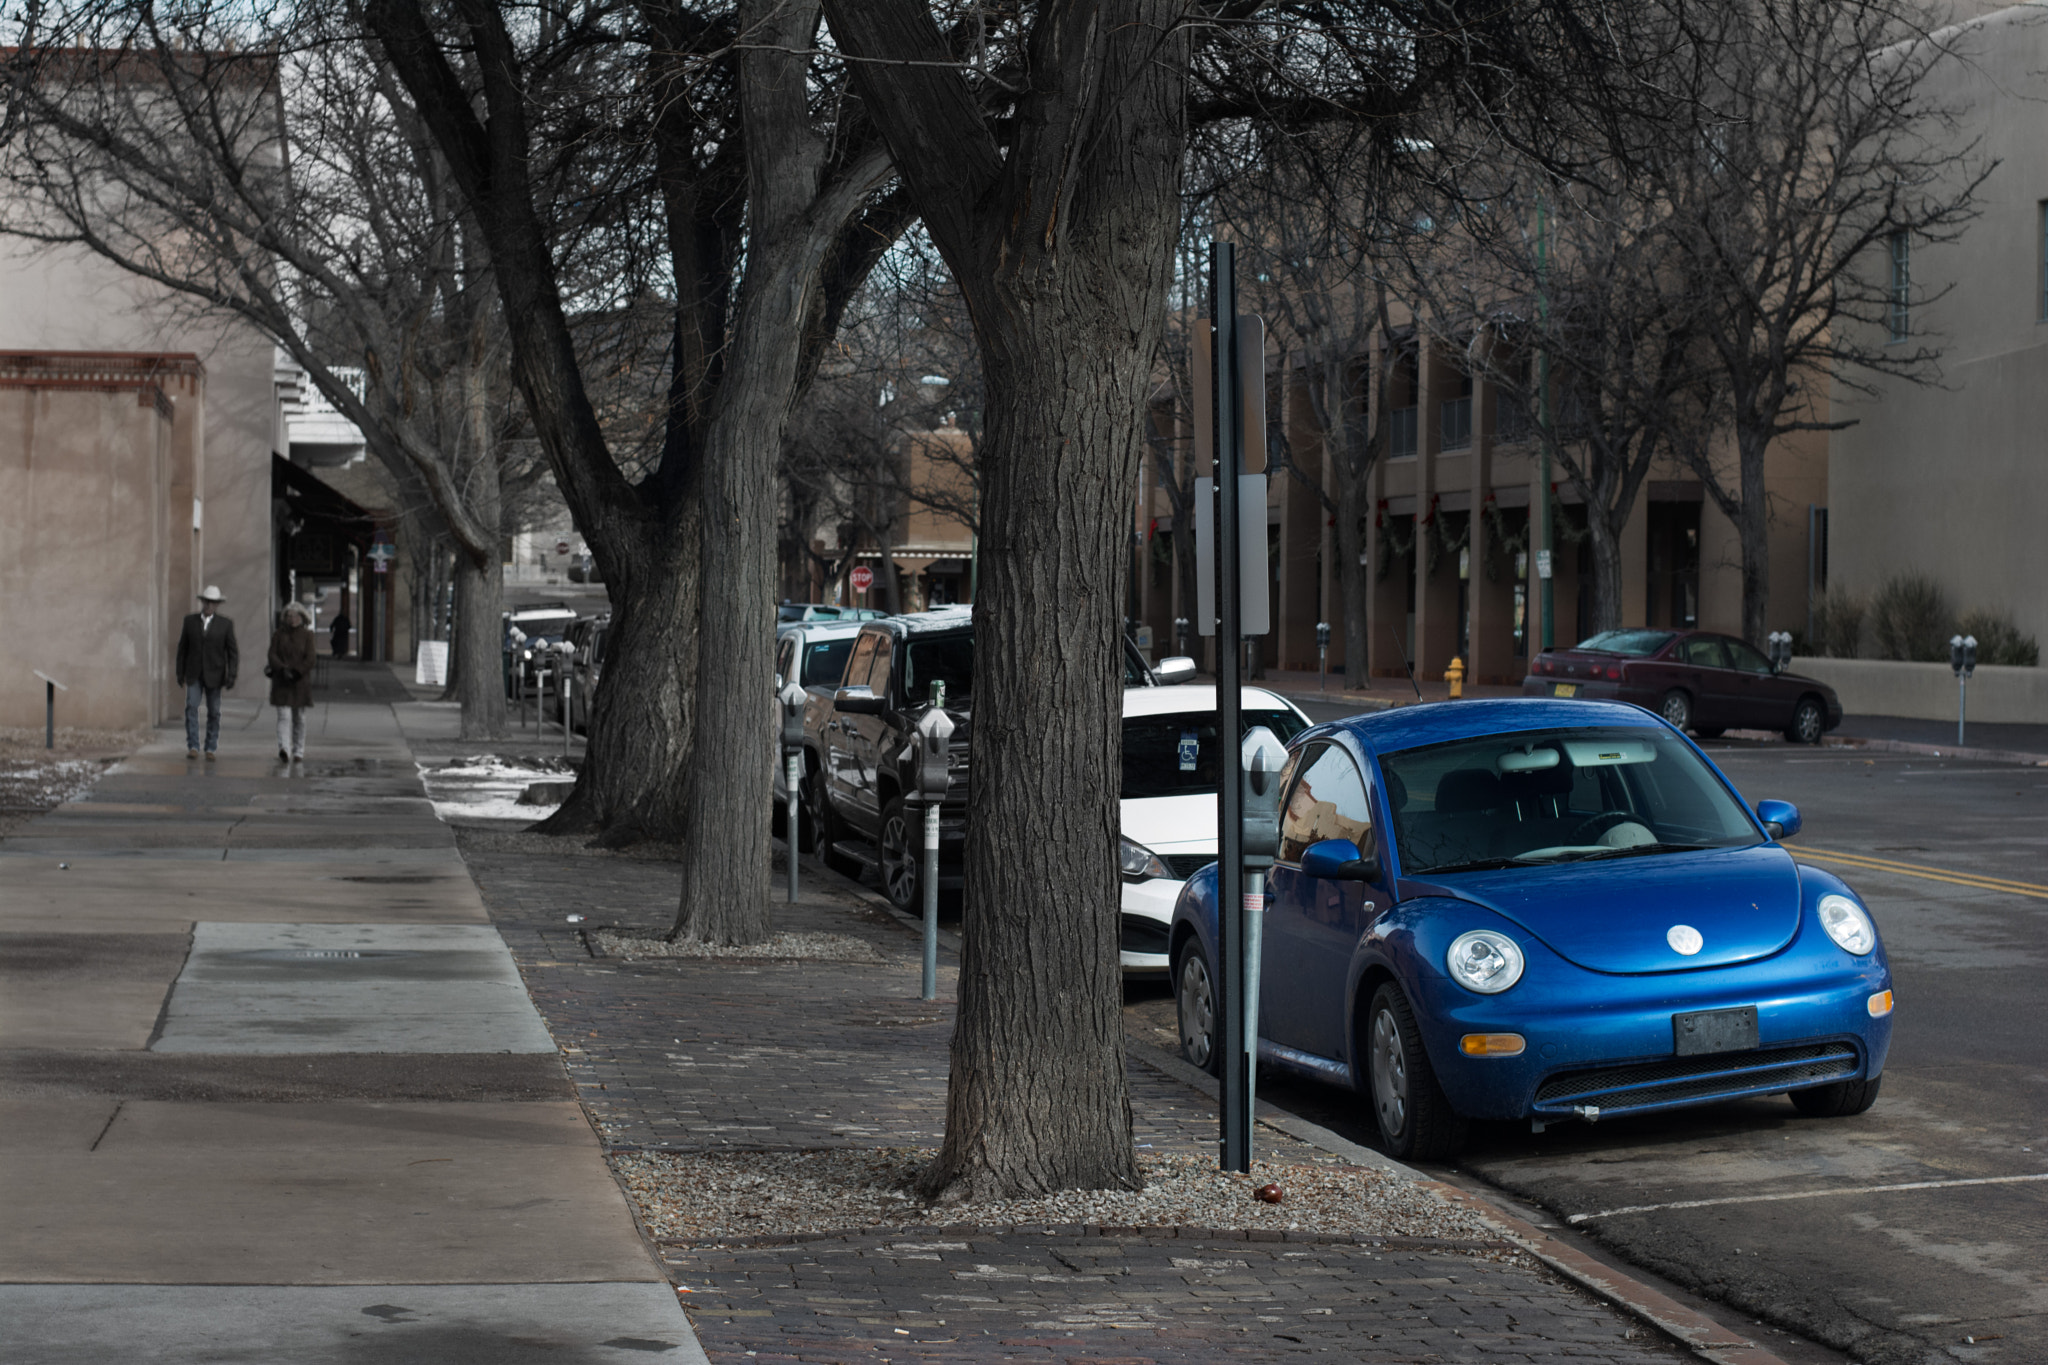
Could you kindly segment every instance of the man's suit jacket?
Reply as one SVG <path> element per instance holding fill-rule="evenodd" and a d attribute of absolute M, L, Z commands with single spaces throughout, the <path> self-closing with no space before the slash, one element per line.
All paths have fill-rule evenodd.
<path fill-rule="evenodd" d="M 210 625 L 202 623 L 202 614 L 195 613 L 185 617 L 176 655 L 176 677 L 181 686 L 196 680 L 208 688 L 235 687 L 239 668 L 239 653 L 232 620 L 216 612 Z"/>

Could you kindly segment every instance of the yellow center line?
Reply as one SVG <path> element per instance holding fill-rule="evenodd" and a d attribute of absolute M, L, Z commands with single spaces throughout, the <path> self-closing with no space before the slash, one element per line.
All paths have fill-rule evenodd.
<path fill-rule="evenodd" d="M 2048 886 L 1882 859 L 1867 855 L 1802 847 L 1792 850 L 1796 857 L 1808 857 L 1819 861 L 1839 863 L 1853 868 L 1916 878 L 2040 899 L 2048 899 Z"/>

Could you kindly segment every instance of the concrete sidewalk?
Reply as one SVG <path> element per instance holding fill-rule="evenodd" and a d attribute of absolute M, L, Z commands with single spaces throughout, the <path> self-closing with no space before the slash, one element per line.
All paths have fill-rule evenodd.
<path fill-rule="evenodd" d="M 270 710 L 230 701 L 219 762 L 187 762 L 181 734 L 167 730 L 81 797 L 0 840 L 0 1194 L 0 1357 L 8 1361 L 499 1362 L 703 1358 L 669 1283 L 645 1246 L 548 1035 L 449 835 L 423 797 L 411 750 L 390 703 L 340 700 L 313 709 L 305 764 L 277 763 Z M 403 703 L 429 729 L 454 719 Z"/>

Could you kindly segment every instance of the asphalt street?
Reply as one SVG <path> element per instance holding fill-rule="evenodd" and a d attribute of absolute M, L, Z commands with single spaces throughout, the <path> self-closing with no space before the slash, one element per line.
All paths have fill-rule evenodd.
<path fill-rule="evenodd" d="M 1565 1125 L 1534 1135 L 1521 1125 L 1480 1125 L 1453 1178 L 1482 1181 L 1543 1209 L 1620 1257 L 1686 1288 L 1875 1364 L 2048 1361 L 2048 1073 L 2039 1036 L 2048 1012 L 2048 768 L 1766 743 L 1717 742 L 1706 746 L 1747 798 L 1792 800 L 1805 821 L 1792 847 L 1801 859 L 1845 877 L 1868 901 L 1884 935 L 1895 974 L 1899 1013 L 1882 1096 L 1866 1116 L 1833 1120 L 1803 1119 L 1782 1096 L 1687 1111 L 1664 1117 Z M 1371 1140 L 1371 1116 L 1348 1091 L 1267 1077 L 1260 1096 L 1362 1142 Z M 1132 1009 L 1148 1016 L 1171 1010 L 1164 990 L 1132 992 Z"/>

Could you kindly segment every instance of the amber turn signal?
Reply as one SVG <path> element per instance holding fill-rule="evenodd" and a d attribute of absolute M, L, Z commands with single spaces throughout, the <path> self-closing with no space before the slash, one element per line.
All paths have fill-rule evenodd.
<path fill-rule="evenodd" d="M 1874 1018 L 1884 1017 L 1893 1011 L 1893 992 L 1888 990 L 1870 995 L 1867 1001 L 1867 1013 Z"/>
<path fill-rule="evenodd" d="M 1520 1035 L 1507 1033 L 1465 1035 L 1461 1040 L 1460 1046 L 1463 1053 L 1472 1056 L 1497 1056 L 1516 1055 L 1522 1053 L 1526 1047 L 1525 1039 Z"/>

